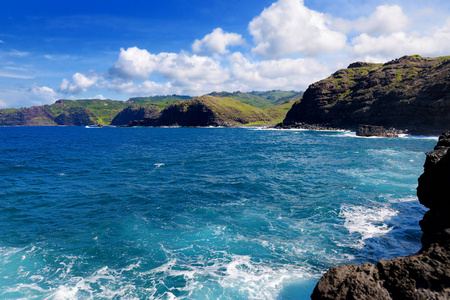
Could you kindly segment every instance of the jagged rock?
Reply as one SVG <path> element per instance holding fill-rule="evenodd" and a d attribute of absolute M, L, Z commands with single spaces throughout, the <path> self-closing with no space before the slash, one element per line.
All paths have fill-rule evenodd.
<path fill-rule="evenodd" d="M 145 119 L 159 118 L 159 109 L 155 106 L 151 105 L 147 106 L 134 105 L 130 105 L 117 114 L 112 121 L 110 125 L 119 126 L 129 125 L 131 121 L 134 125 Z"/>
<path fill-rule="evenodd" d="M 429 209 L 420 223 L 423 232 L 422 243 L 422 249 L 416 254 L 409 256 L 380 261 L 376 264 L 366 264 L 361 266 L 347 265 L 332 267 L 320 280 L 316 286 L 311 297 L 313 299 L 450 299 L 450 193 L 449 189 L 450 183 L 450 131 L 441 135 L 434 151 L 428 152 L 424 168 L 424 173 L 420 176 L 417 191 L 419 201 Z"/>
<path fill-rule="evenodd" d="M 303 122 L 310 124 L 330 124 L 335 127 L 341 128 L 354 129 L 360 124 L 368 124 L 381 126 L 388 128 L 408 129 L 411 134 L 437 135 L 446 130 L 450 120 L 450 61 L 448 57 L 438 58 L 424 58 L 417 56 L 406 56 L 385 64 L 353 63 L 346 69 L 339 70 L 326 79 L 320 81 L 310 85 L 303 95 L 302 100 L 296 102 L 287 114 L 282 124 L 287 125 Z"/>
<path fill-rule="evenodd" d="M 397 137 L 400 132 L 394 129 L 390 129 L 388 130 L 383 127 L 384 126 L 366 125 L 359 125 L 357 130 L 356 131 L 356 135 L 359 136 L 370 137 L 374 136 L 381 137 Z"/>
<path fill-rule="evenodd" d="M 72 108 L 65 112 L 59 115 L 55 118 L 55 123 L 58 125 L 74 126 L 78 126 L 95 125 L 96 123 L 90 118 L 95 118 L 95 116 L 90 112 L 86 109 L 82 107 L 78 107 L 76 108 Z"/>
<path fill-rule="evenodd" d="M 283 129 L 298 129 L 315 130 L 319 131 L 323 130 L 330 131 L 342 130 L 340 129 L 332 126 L 328 124 L 309 124 L 302 122 L 298 123 L 296 123 L 288 125 L 286 125 L 282 123 L 277 124 L 274 128 Z"/>

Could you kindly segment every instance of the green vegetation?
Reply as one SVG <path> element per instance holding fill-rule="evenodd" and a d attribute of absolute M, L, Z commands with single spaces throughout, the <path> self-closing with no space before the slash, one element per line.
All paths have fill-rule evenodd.
<path fill-rule="evenodd" d="M 183 95 L 177 95 L 173 94 L 175 95 L 160 96 L 138 97 L 131 98 L 127 101 L 128 103 L 137 104 L 142 106 L 155 105 L 161 110 L 168 106 L 179 102 L 188 100 L 192 99 L 192 97 Z"/>
<path fill-rule="evenodd" d="M 124 101 L 110 100 L 91 99 L 69 100 L 64 99 L 56 101 L 54 104 L 43 106 L 50 112 L 56 116 L 71 109 L 78 108 L 84 108 L 90 112 L 96 117 L 91 120 L 99 124 L 105 125 L 110 123 L 115 116 L 123 109 L 130 105 Z"/>
<path fill-rule="evenodd" d="M 248 93 L 238 92 L 230 93 L 226 92 L 214 93 L 193 99 L 188 96 L 171 95 L 167 96 L 135 97 L 126 101 L 95 99 L 91 99 L 69 100 L 65 99 L 57 100 L 54 104 L 41 106 L 49 113 L 48 118 L 37 115 L 32 111 L 27 108 L 15 109 L 16 108 L 0 109 L 0 118 L 6 124 L 16 124 L 17 114 L 26 111 L 33 123 L 50 124 L 55 124 L 54 119 L 63 114 L 68 115 L 75 113 L 87 114 L 89 119 L 96 124 L 109 125 L 116 115 L 124 109 L 132 105 L 139 107 L 147 107 L 152 106 L 161 111 L 165 108 L 174 105 L 178 105 L 181 110 L 188 110 L 190 105 L 196 101 L 205 104 L 211 111 L 225 122 L 234 126 L 250 123 L 254 125 L 262 125 L 275 124 L 281 122 L 292 105 L 297 100 L 302 96 L 303 92 L 272 90 L 274 91 L 262 92 L 255 91 Z M 58 122 L 66 122 L 60 120 L 66 120 L 60 118 Z"/>
<path fill-rule="evenodd" d="M 198 101 L 210 108 L 213 112 L 216 115 L 222 120 L 231 124 L 239 125 L 236 123 L 244 124 L 257 121 L 268 121 L 272 118 L 261 109 L 244 103 L 236 99 L 227 97 L 215 97 L 207 95 L 195 99 L 190 101 L 184 102 L 183 105 L 192 104 L 188 102 Z"/>
<path fill-rule="evenodd" d="M 265 108 L 263 111 L 270 116 L 271 120 L 267 122 L 263 122 L 262 124 L 246 124 L 255 126 L 260 125 L 272 125 L 277 124 L 282 122 L 286 116 L 287 113 L 295 102 L 299 101 L 299 99 L 295 98 L 294 99 L 286 100 L 285 102 L 273 107 Z"/>
<path fill-rule="evenodd" d="M 211 96 L 223 98 L 232 98 L 252 106 L 260 108 L 266 108 L 275 106 L 281 104 L 286 101 L 295 98 L 300 98 L 303 93 L 295 91 L 287 91 L 273 90 L 265 92 L 253 91 L 248 93 L 240 92 L 241 91 L 231 93 L 229 92 L 215 92 L 208 94 Z"/>

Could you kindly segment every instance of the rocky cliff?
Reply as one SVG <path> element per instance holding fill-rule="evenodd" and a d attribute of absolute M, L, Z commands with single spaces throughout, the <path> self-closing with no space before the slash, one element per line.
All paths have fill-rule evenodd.
<path fill-rule="evenodd" d="M 376 264 L 366 264 L 361 266 L 351 265 L 344 265 L 331 268 L 319 281 L 311 297 L 313 299 L 450 299 L 450 162 L 450 131 L 441 135 L 434 151 L 428 152 L 424 168 L 424 173 L 420 176 L 417 192 L 420 203 L 429 208 L 420 224 L 423 233 L 422 242 L 422 249 L 414 255 L 386 260 L 381 260 Z"/>
<path fill-rule="evenodd" d="M 95 115 L 91 112 L 85 108 L 79 107 L 71 108 L 67 111 L 64 112 L 57 116 L 54 120 L 57 125 L 74 126 L 79 126 L 94 125 L 97 123 L 92 120 L 95 119 Z"/>
<path fill-rule="evenodd" d="M 54 121 L 55 118 L 53 114 L 52 114 L 43 107 L 39 106 L 35 106 L 27 108 L 14 110 L 0 110 L 0 126 L 46 126 L 57 125 Z"/>
<path fill-rule="evenodd" d="M 318 124 L 326 124 L 340 128 L 355 129 L 359 124 L 378 125 L 388 128 L 392 127 L 403 130 L 408 129 L 410 133 L 415 134 L 437 135 L 446 130 L 450 120 L 450 57 L 430 58 L 423 58 L 419 56 L 406 56 L 383 64 L 364 63 L 360 62 L 349 65 L 347 69 L 339 70 L 326 79 L 320 81 L 310 85 L 303 95 L 303 99 L 295 103 L 284 119 L 283 126 L 291 126 L 297 123 Z"/>
<path fill-rule="evenodd" d="M 117 114 L 111 122 L 111 125 L 118 126 L 122 126 L 130 124 L 130 122 L 134 122 L 146 119 L 158 118 L 160 114 L 160 110 L 155 106 L 151 105 L 147 106 L 134 105 L 130 105 Z"/>

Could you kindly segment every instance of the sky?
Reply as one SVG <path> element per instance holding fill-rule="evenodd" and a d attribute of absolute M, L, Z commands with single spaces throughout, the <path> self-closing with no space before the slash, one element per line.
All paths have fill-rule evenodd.
<path fill-rule="evenodd" d="M 0 12 L 0 108 L 11 107 L 15 108 L 54 103 L 58 99 L 81 99 L 92 98 L 124 100 L 137 96 L 168 95 L 173 94 L 199 96 L 215 91 L 244 91 L 289 90 L 304 91 L 311 84 L 356 61 L 385 62 L 407 55 L 417 54 L 425 57 L 450 56 L 450 0 L 412 0 L 277 0 L 157 0 L 130 0 L 126 1 L 102 0 L 55 1 L 15 0 L 3 2 Z"/>

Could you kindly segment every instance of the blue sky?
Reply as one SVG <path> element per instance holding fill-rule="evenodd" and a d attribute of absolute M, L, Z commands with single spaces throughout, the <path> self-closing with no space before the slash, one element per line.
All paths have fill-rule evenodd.
<path fill-rule="evenodd" d="M 448 0 L 411 1 L 301 0 L 236 0 L 221 1 L 217 0 L 119 1 L 32 1 L 16 0 L 3 3 L 0 13 L 0 107 L 21 107 L 54 103 L 56 99 L 103 98 L 125 100 L 134 96 L 173 94 L 202 95 L 213 91 L 289 90 L 304 90 L 312 83 L 355 61 L 385 62 L 405 55 L 417 54 L 429 57 L 450 55 L 450 5 Z"/>

